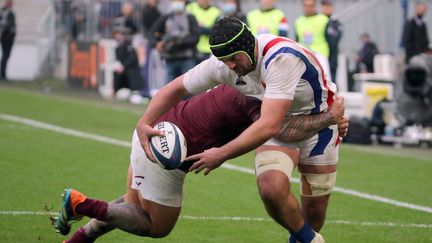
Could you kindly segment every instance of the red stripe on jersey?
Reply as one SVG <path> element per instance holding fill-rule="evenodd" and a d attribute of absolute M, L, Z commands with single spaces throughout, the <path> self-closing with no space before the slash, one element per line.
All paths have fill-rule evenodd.
<path fill-rule="evenodd" d="M 301 48 L 310 56 L 311 56 L 318 65 L 320 69 L 323 81 L 323 84 L 325 88 L 326 88 L 328 92 L 327 103 L 329 107 L 331 106 L 334 100 L 333 98 L 334 94 L 334 92 L 330 90 L 330 89 L 327 84 L 327 81 L 325 77 L 324 71 L 321 65 L 315 56 L 310 51 L 305 48 Z"/>
<path fill-rule="evenodd" d="M 336 141 L 335 144 L 335 145 L 339 145 L 341 141 L 341 137 L 339 136 L 339 132 L 338 135 L 336 136 L 338 136 Z"/>
<path fill-rule="evenodd" d="M 267 43 L 263 50 L 262 56 L 266 56 L 265 55 L 268 51 L 271 48 L 277 44 L 281 42 L 294 42 L 287 38 L 277 37 L 279 38 L 274 38 L 274 39 Z"/>
<path fill-rule="evenodd" d="M 334 100 L 333 98 L 334 94 L 334 92 L 330 90 L 330 89 L 327 84 L 327 81 L 325 77 L 324 71 L 321 65 L 315 56 L 307 49 L 302 47 L 302 50 L 311 57 L 318 64 L 319 68 L 320 69 L 324 87 L 326 88 L 328 92 L 327 103 L 328 106 L 331 106 Z M 269 49 L 281 42 L 284 42 L 297 43 L 287 38 L 285 38 L 277 37 L 270 41 L 266 44 L 263 50 L 262 56 L 265 56 Z"/>

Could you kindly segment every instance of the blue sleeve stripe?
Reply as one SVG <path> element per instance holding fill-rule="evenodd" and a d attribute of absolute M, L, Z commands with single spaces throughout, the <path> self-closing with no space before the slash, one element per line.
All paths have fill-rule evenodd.
<path fill-rule="evenodd" d="M 319 73 L 315 66 L 312 64 L 304 54 L 293 48 L 289 47 L 282 47 L 271 55 L 265 62 L 265 69 L 267 69 L 271 61 L 278 55 L 283 53 L 287 53 L 297 57 L 301 59 L 306 65 L 306 69 L 304 73 L 301 78 L 307 81 L 311 86 L 313 90 L 315 107 L 312 109 L 311 114 L 316 114 L 320 113 L 320 107 L 322 103 L 322 88 L 319 82 Z"/>

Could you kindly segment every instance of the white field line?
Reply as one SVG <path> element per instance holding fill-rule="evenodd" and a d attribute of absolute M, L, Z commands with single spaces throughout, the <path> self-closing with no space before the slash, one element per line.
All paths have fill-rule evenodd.
<path fill-rule="evenodd" d="M 0 215 L 15 215 L 13 216 L 22 215 L 35 215 L 37 216 L 42 215 L 40 216 L 49 215 L 54 215 L 58 214 L 56 212 L 42 211 L 0 211 Z"/>
<path fill-rule="evenodd" d="M 389 222 L 363 222 L 343 220 L 326 220 L 326 224 L 337 224 L 350 225 L 373 226 L 398 227 L 411 228 L 432 228 L 432 224 L 418 224 L 410 223 L 408 224 L 404 223 L 404 224 Z M 221 216 L 217 217 L 205 216 L 192 216 L 184 215 L 179 218 L 185 219 L 196 220 L 203 220 L 226 221 L 262 221 L 273 222 L 273 220 L 269 218 L 265 218 L 259 217 L 255 218 L 249 217 L 243 217 Z"/>
<path fill-rule="evenodd" d="M 0 119 L 4 120 L 18 123 L 23 124 L 34 127 L 48 130 L 68 135 L 104 143 L 126 147 L 130 147 L 132 143 L 116 139 L 98 135 L 80 131 L 66 128 L 34 120 L 11 115 L 4 114 L 0 113 Z M 344 194 L 379 202 L 392 205 L 411 209 L 428 213 L 432 213 L 432 207 L 423 206 L 405 202 L 387 198 L 380 196 L 361 192 L 353 190 L 340 187 L 335 187 L 333 190 Z M 227 169 L 241 172 L 250 174 L 254 174 L 254 170 L 247 168 L 226 163 L 221 166 Z M 298 183 L 300 179 L 296 178 L 292 178 L 292 182 Z"/>
<path fill-rule="evenodd" d="M 396 206 L 403 207 L 411 209 L 425 212 L 432 213 L 432 208 L 430 207 L 417 205 L 392 199 L 387 198 L 380 196 L 366 193 L 353 190 L 340 187 L 333 187 L 333 191 L 342 193 L 343 194 L 349 195 L 370 200 L 379 202 L 389 204 Z M 246 168 L 235 165 L 224 163 L 222 167 L 232 170 L 238 171 L 251 174 L 255 174 L 253 169 Z M 291 182 L 299 183 L 299 178 L 291 178 Z"/>
<path fill-rule="evenodd" d="M 374 226 L 389 227 L 412 228 L 432 228 L 432 224 L 426 224 L 404 223 L 405 224 L 390 222 L 365 222 L 342 220 L 326 220 L 326 224 L 354 225 L 365 226 Z M 211 216 L 199 216 L 181 215 L 180 219 L 188 220 L 211 221 L 244 221 L 273 222 L 273 220 L 269 218 L 255 217 L 249 217 L 227 216 L 217 216 L 219 217 Z M 0 211 L 0 215 L 9 215 L 18 216 L 22 215 L 39 216 L 47 216 L 56 215 L 56 212 L 40 211 Z"/>
<path fill-rule="evenodd" d="M 62 127 L 34 120 L 0 113 L 0 119 L 9 121 L 19 123 L 38 128 L 53 131 L 59 133 L 77 137 L 109 144 L 122 146 L 125 147 L 131 147 L 131 142 L 122 141 L 120 140 L 107 137 L 89 133 Z"/>

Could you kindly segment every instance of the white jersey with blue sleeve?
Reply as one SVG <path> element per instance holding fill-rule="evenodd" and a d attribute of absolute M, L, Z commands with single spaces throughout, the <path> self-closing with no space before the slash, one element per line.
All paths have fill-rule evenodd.
<path fill-rule="evenodd" d="M 237 89 L 245 95 L 253 96 L 260 99 L 264 97 L 275 99 L 288 99 L 293 101 L 289 114 L 316 114 L 326 110 L 333 101 L 334 95 L 336 88 L 335 84 L 328 80 L 323 70 L 316 57 L 308 50 L 297 43 L 287 38 L 277 37 L 273 35 L 265 34 L 257 37 L 258 49 L 257 68 L 243 77 L 239 77 L 222 62 L 212 57 L 193 68 L 185 74 L 184 83 L 186 88 L 190 93 L 195 94 L 204 91 L 221 83 L 225 83 Z"/>
<path fill-rule="evenodd" d="M 304 114 L 316 114 L 326 111 L 333 102 L 336 89 L 336 85 L 326 78 L 326 74 L 315 56 L 308 50 L 299 44 L 289 39 L 268 34 L 257 36 L 257 65 L 255 70 L 240 78 L 222 62 L 212 57 L 198 65 L 186 73 L 184 77 L 184 86 L 190 93 L 195 94 L 203 91 L 222 83 L 228 84 L 246 95 L 258 98 L 281 99 L 292 100 L 292 105 L 288 113 L 293 115 Z M 332 127 L 301 143 L 289 144 L 283 143 L 279 145 L 303 148 L 301 157 L 315 156 L 325 153 L 328 144 L 338 144 L 337 131 Z M 268 142 L 279 143 L 274 138 Z M 328 161 L 327 163 L 336 163 Z"/>

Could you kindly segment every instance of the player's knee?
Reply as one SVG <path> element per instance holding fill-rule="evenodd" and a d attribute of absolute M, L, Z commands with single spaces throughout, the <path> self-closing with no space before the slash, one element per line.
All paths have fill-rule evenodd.
<path fill-rule="evenodd" d="M 155 230 L 150 232 L 150 237 L 155 238 L 163 238 L 169 235 L 171 231 L 171 229 L 169 230 L 164 229 L 162 230 Z"/>
<path fill-rule="evenodd" d="M 258 186 L 261 198 L 265 201 L 270 200 L 274 200 L 280 197 L 281 195 L 288 194 L 290 189 L 290 184 L 289 179 L 292 173 L 294 166 L 294 164 L 290 156 L 283 152 L 275 150 L 267 150 L 269 151 L 264 151 L 257 154 L 255 159 L 255 163 L 257 179 Z"/>
<path fill-rule="evenodd" d="M 270 186 L 260 186 L 259 188 L 259 192 L 261 199 L 265 202 L 270 202 L 275 201 L 281 196 L 280 191 L 279 189 L 276 189 Z"/>
<path fill-rule="evenodd" d="M 174 225 L 168 224 L 170 225 L 166 224 L 160 225 L 162 224 L 156 225 L 154 224 L 150 226 L 149 236 L 153 238 L 163 238 L 169 235 L 173 229 L 174 227 Z"/>
<path fill-rule="evenodd" d="M 135 235 L 145 237 L 152 237 L 150 231 L 151 230 L 147 227 L 139 226 L 135 226 L 135 227 L 128 229 L 127 232 L 129 232 Z"/>
<path fill-rule="evenodd" d="M 317 197 L 329 195 L 332 191 L 335 185 L 336 179 L 336 172 L 331 172 L 333 173 L 321 174 L 313 174 L 303 173 L 302 176 L 301 191 L 301 195 L 307 197 Z"/>
<path fill-rule="evenodd" d="M 257 180 L 260 196 L 263 201 L 272 201 L 276 200 L 282 196 L 286 195 L 290 193 L 290 183 L 288 178 L 285 174 L 278 171 L 268 171 L 258 176 Z"/>
<path fill-rule="evenodd" d="M 144 237 L 159 238 L 163 238 L 169 235 L 171 231 L 171 229 L 169 230 L 163 229 L 159 229 L 151 228 L 149 229 L 145 228 L 147 229 L 142 229 L 134 233 L 137 235 Z"/>

